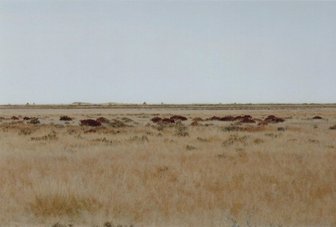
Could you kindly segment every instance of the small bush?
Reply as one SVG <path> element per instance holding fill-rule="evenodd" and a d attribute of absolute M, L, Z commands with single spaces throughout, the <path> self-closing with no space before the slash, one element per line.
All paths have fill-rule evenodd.
<path fill-rule="evenodd" d="M 270 123 L 280 123 L 285 121 L 283 118 L 277 117 L 273 115 L 271 115 L 267 116 L 264 120 L 265 122 Z"/>
<path fill-rule="evenodd" d="M 329 128 L 332 130 L 336 130 L 336 124 L 332 126 Z"/>
<path fill-rule="evenodd" d="M 72 121 L 72 118 L 68 116 L 64 116 L 66 115 L 60 117 L 60 121 Z"/>
<path fill-rule="evenodd" d="M 175 128 L 175 135 L 178 136 L 184 136 L 182 137 L 186 136 L 189 136 L 189 134 L 186 126 L 182 124 L 177 124 Z"/>
<path fill-rule="evenodd" d="M 199 126 L 199 125 L 198 121 L 194 121 L 189 125 L 194 126 Z"/>
<path fill-rule="evenodd" d="M 186 150 L 195 150 L 197 148 L 191 145 L 186 145 Z"/>
<path fill-rule="evenodd" d="M 80 122 L 81 126 L 87 126 L 96 127 L 101 126 L 101 123 L 98 121 L 91 119 L 84 119 L 86 120 L 81 120 Z"/>
<path fill-rule="evenodd" d="M 103 117 L 100 117 L 95 120 L 101 123 L 109 123 L 110 122 L 107 118 Z"/>
<path fill-rule="evenodd" d="M 175 115 L 169 118 L 175 121 L 186 121 L 187 119 L 187 117 L 179 115 Z"/>
<path fill-rule="evenodd" d="M 114 128 L 119 128 L 126 127 L 129 125 L 127 125 L 123 122 L 119 120 L 115 119 L 111 120 L 113 121 L 110 121 L 109 125 Z"/>
<path fill-rule="evenodd" d="M 159 117 L 153 117 L 151 120 L 152 122 L 157 123 L 161 121 L 163 119 Z"/>
<path fill-rule="evenodd" d="M 21 135 L 30 135 L 32 132 L 32 130 L 28 128 L 24 128 L 20 130 L 18 134 Z"/>
<path fill-rule="evenodd" d="M 38 118 L 31 118 L 29 122 L 31 124 L 40 124 L 40 122 Z"/>
<path fill-rule="evenodd" d="M 286 128 L 282 127 L 278 127 L 277 130 L 278 131 L 286 131 Z"/>
<path fill-rule="evenodd" d="M 156 130 L 161 131 L 163 131 L 165 129 L 166 125 L 162 124 L 158 124 L 158 125 L 153 126 Z"/>
<path fill-rule="evenodd" d="M 241 143 L 239 144 L 247 145 L 247 142 L 246 141 L 248 137 L 246 136 L 230 135 L 230 137 L 228 139 L 223 142 L 223 146 L 227 146 L 232 145 L 236 143 Z"/>
<path fill-rule="evenodd" d="M 228 126 L 224 127 L 223 126 L 222 131 L 227 132 L 231 132 L 240 131 L 244 130 L 242 128 L 236 125 L 232 125 Z"/>
<path fill-rule="evenodd" d="M 11 120 L 19 120 L 19 117 L 13 116 L 12 115 Z"/>
<path fill-rule="evenodd" d="M 257 138 L 253 141 L 255 145 L 256 144 L 260 144 L 265 142 L 263 139 Z"/>

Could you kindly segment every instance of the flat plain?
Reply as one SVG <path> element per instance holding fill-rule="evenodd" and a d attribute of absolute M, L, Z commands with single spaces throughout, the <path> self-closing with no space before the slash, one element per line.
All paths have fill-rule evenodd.
<path fill-rule="evenodd" d="M 0 106 L 0 226 L 53 226 L 57 227 L 74 226 L 262 226 L 336 226 L 336 105 L 102 105 L 30 106 Z M 80 120 L 90 119 L 100 123 L 93 127 Z"/>

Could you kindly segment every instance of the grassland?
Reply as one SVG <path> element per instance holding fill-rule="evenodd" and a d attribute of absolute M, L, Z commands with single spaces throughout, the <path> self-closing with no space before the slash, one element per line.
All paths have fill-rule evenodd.
<path fill-rule="evenodd" d="M 107 226 L 111 225 L 134 226 L 336 226 L 336 131 L 329 128 L 336 124 L 336 105 L 199 105 L 177 106 L 151 105 L 108 106 L 0 106 L 0 226 Z M 213 116 L 249 114 L 260 120 L 271 114 L 284 118 L 286 122 L 264 125 L 216 121 L 200 121 L 192 126 L 192 118 L 206 119 Z M 189 120 L 173 124 L 154 124 L 150 119 L 155 116 L 169 117 L 175 114 L 186 116 Z M 99 127 L 79 126 L 80 119 L 104 117 L 111 122 Z M 37 117 L 41 124 L 31 124 L 23 120 L 24 116 Z M 61 115 L 71 116 L 74 120 L 66 123 L 59 120 Z M 318 114 L 322 119 L 311 119 Z M 19 120 L 12 120 L 11 116 L 17 116 Z"/>

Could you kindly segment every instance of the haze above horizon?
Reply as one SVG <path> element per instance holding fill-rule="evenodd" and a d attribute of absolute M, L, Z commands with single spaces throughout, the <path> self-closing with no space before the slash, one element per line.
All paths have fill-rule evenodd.
<path fill-rule="evenodd" d="M 80 102 L 101 103 L 115 102 L 120 103 L 316 103 L 336 103 L 336 25 L 336 2 L 295 1 L 291 2 L 271 1 L 140 1 L 75 1 L 29 0 L 25 1 L 13 0 L 0 0 L 0 104 L 22 104 L 26 103 L 51 104 Z"/>

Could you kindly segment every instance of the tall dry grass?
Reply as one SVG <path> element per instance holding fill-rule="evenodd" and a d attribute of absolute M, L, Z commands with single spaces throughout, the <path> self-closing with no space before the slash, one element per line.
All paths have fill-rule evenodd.
<path fill-rule="evenodd" d="M 190 126 L 188 122 L 178 126 L 158 128 L 147 124 L 149 119 L 135 115 L 130 117 L 139 124 L 129 127 L 106 129 L 98 129 L 94 132 L 75 125 L 33 125 L 0 123 L 0 226 L 50 226 L 56 223 L 72 224 L 76 226 L 102 226 L 107 222 L 117 225 L 150 226 L 330 226 L 336 225 L 336 149 L 335 132 L 327 127 L 334 121 L 311 121 L 300 115 L 279 125 L 271 125 L 261 129 L 244 131 L 227 130 L 227 123 L 221 124 Z M 45 115 L 45 121 L 50 120 L 51 116 Z M 282 127 L 286 130 L 278 131 L 277 127 Z"/>

